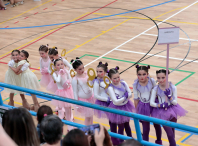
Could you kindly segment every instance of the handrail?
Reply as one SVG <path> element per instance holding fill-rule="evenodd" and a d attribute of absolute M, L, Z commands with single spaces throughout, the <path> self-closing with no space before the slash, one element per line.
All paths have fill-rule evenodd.
<path fill-rule="evenodd" d="M 100 110 L 117 114 L 129 117 L 132 117 L 134 120 L 135 127 L 138 141 L 144 145 L 153 146 L 160 146 L 157 144 L 152 143 L 145 141 L 143 141 L 142 138 L 139 122 L 139 120 L 141 120 L 151 122 L 158 124 L 180 129 L 187 131 L 193 132 L 198 134 L 198 128 L 193 127 L 176 123 L 168 121 L 155 118 L 142 115 L 124 111 L 105 107 L 94 104 L 89 103 L 68 98 L 62 97 L 47 93 L 39 91 L 29 89 L 4 83 L 0 82 L 0 86 L 7 88 L 8 88 L 25 92 L 32 94 L 43 96 L 53 99 L 71 103 L 83 106 Z M 0 104 L 2 104 L 2 102 L 0 99 Z M 71 122 L 70 124 L 67 125 L 71 125 Z M 119 138 L 118 136 L 117 138 Z M 122 139 L 121 137 L 120 139 Z"/>

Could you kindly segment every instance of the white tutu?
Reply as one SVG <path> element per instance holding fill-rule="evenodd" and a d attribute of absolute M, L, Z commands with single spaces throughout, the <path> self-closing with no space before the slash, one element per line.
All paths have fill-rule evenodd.
<path fill-rule="evenodd" d="M 11 69 L 9 67 L 5 75 L 5 82 L 4 80 L 5 83 L 17 86 L 20 86 L 21 82 L 20 84 L 21 80 L 21 75 L 16 75 L 14 71 Z M 21 93 L 23 92 L 15 90 L 7 88 L 5 88 L 5 91 L 9 93 L 19 94 L 23 94 Z"/>

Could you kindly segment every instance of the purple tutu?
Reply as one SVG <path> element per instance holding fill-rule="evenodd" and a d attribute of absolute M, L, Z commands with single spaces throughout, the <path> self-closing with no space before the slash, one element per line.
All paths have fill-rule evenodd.
<path fill-rule="evenodd" d="M 107 116 L 107 112 L 99 110 L 94 109 L 94 115 L 98 118 L 106 118 Z M 96 100 L 95 104 L 106 107 L 110 106 L 109 105 L 108 103 L 104 101 Z"/>
<path fill-rule="evenodd" d="M 112 113 L 108 113 L 107 115 L 109 119 L 110 122 L 112 123 L 121 124 L 127 122 L 131 121 L 130 120 L 130 117 L 128 117 Z M 117 106 L 113 104 L 113 102 L 110 103 L 109 107 L 112 108 L 119 110 L 121 110 L 129 112 L 135 112 L 136 110 L 134 104 L 129 100 L 127 103 L 127 104 L 121 106 Z"/>
<path fill-rule="evenodd" d="M 145 115 L 146 116 L 150 116 L 153 108 L 150 106 L 150 103 L 144 103 L 140 101 L 139 102 L 137 106 L 137 110 L 136 108 L 138 114 Z"/>
<path fill-rule="evenodd" d="M 157 118 L 164 120 L 168 120 L 169 121 L 174 118 L 178 119 L 179 118 L 186 115 L 187 111 L 184 109 L 178 104 L 177 105 L 173 105 L 169 106 L 167 110 L 166 110 L 163 108 L 153 108 L 153 110 L 151 114 L 152 117 Z"/>

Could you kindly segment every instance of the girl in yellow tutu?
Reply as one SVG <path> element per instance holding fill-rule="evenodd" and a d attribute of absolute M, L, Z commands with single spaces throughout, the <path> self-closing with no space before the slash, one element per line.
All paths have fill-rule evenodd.
<path fill-rule="evenodd" d="M 21 74 L 21 87 L 27 88 L 35 90 L 38 90 L 40 87 L 40 85 L 36 76 L 29 68 L 26 64 L 28 63 L 29 64 L 27 60 L 28 56 L 29 58 L 29 53 L 27 51 L 23 50 L 22 50 L 20 54 L 20 62 L 18 63 L 18 67 L 14 70 L 17 75 Z M 37 99 L 36 95 L 32 94 L 31 94 L 33 101 L 34 105 L 32 109 L 37 112 L 39 107 L 40 107 L 40 106 Z"/>
<path fill-rule="evenodd" d="M 9 61 L 8 65 L 9 67 L 5 75 L 5 83 L 14 85 L 19 86 L 21 85 L 21 75 L 16 75 L 14 71 L 13 72 L 12 68 L 16 69 L 17 66 L 19 61 L 20 51 L 18 50 L 13 50 L 11 54 L 12 58 L 11 56 L 11 61 Z M 22 103 L 23 107 L 27 108 L 27 110 L 30 106 L 25 98 L 24 94 L 20 91 L 15 90 L 7 88 L 5 88 L 5 91 L 9 93 L 10 93 L 10 102 L 9 100 L 8 105 L 14 106 L 14 94 L 20 94 L 20 95 L 22 99 Z M 29 64 L 28 65 L 29 67 Z"/>

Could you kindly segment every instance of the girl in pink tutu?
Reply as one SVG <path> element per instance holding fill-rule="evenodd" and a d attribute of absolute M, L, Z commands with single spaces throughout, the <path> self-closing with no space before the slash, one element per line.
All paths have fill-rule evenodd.
<path fill-rule="evenodd" d="M 108 75 L 112 82 L 113 83 L 109 84 L 108 91 L 108 93 L 112 101 L 108 107 L 112 108 L 129 112 L 135 112 L 135 107 L 131 101 L 130 100 L 131 96 L 132 98 L 132 94 L 129 87 L 125 81 L 121 80 L 120 79 L 120 75 L 118 71 L 119 69 L 118 65 L 116 68 L 114 68 L 110 69 Z M 125 129 L 127 136 L 133 137 L 132 136 L 131 129 L 129 124 L 130 118 L 131 117 L 128 117 L 112 113 L 108 113 L 108 117 L 110 122 L 110 126 L 111 132 L 117 133 L 117 125 L 118 127 L 118 133 L 123 135 L 124 133 L 124 129 Z M 112 137 L 111 140 L 112 138 L 113 145 L 118 145 L 124 141 Z"/>
<path fill-rule="evenodd" d="M 94 104 L 95 102 L 94 98 L 93 91 L 87 84 L 88 76 L 86 72 L 84 70 L 84 66 L 81 60 L 77 57 L 76 60 L 73 60 L 72 58 L 71 62 L 74 69 L 77 73 L 75 77 L 74 77 L 72 81 L 72 85 L 74 93 L 74 99 L 77 100 L 78 100 L 91 103 Z M 85 117 L 85 125 L 89 125 L 93 124 L 93 117 L 94 111 L 93 109 L 82 106 L 78 106 L 77 104 L 77 112 L 80 115 Z"/>
<path fill-rule="evenodd" d="M 48 68 L 48 73 L 51 74 L 52 72 L 50 65 L 51 63 L 55 64 L 54 63 L 55 60 L 60 58 L 61 56 L 58 55 L 58 48 L 56 47 L 52 48 L 50 48 L 48 54 L 51 61 L 49 61 Z M 54 80 L 55 79 L 51 78 L 50 82 L 47 87 L 47 89 L 48 91 L 53 93 L 57 90 L 57 86 L 55 82 L 54 84 Z M 62 60 L 65 66 L 66 66 L 69 68 L 69 72 L 72 68 L 72 65 L 64 58 L 62 58 Z M 53 69 L 54 71 L 54 68 Z"/>
<path fill-rule="evenodd" d="M 140 114 L 147 116 L 150 116 L 152 111 L 152 107 L 150 105 L 150 101 L 152 89 L 156 86 L 156 83 L 154 79 L 149 77 L 149 75 L 148 71 L 150 68 L 150 66 L 142 66 L 136 65 L 137 71 L 137 75 L 138 79 L 135 80 L 133 85 L 134 101 L 137 113 Z M 143 129 L 143 140 L 148 141 L 149 141 L 150 123 L 150 122 L 145 121 L 141 121 Z M 161 126 L 158 124 L 154 124 L 154 126 L 156 133 L 157 140 L 154 142 L 157 144 L 161 144 L 162 146 L 161 134 L 162 136 Z"/>
<path fill-rule="evenodd" d="M 42 75 L 41 78 L 40 85 L 44 87 L 47 87 L 48 83 L 49 84 L 51 77 L 48 71 L 48 66 L 50 61 L 49 57 L 47 53 L 48 53 L 48 45 L 41 45 L 39 49 L 39 53 L 41 57 L 40 60 L 40 71 Z"/>
<path fill-rule="evenodd" d="M 106 84 L 105 84 L 103 79 L 106 75 L 108 70 L 108 63 L 102 64 L 104 63 L 100 62 L 99 63 L 96 69 L 97 73 L 97 76 L 95 80 L 94 78 L 94 83 L 93 88 L 94 92 L 94 96 L 96 100 L 95 104 L 103 106 L 108 107 L 110 103 L 110 99 L 108 94 L 107 94 L 105 90 Z M 103 111 L 94 109 L 94 114 L 99 118 L 106 118 L 107 113 Z"/>
<path fill-rule="evenodd" d="M 182 116 L 185 116 L 187 112 L 187 111 L 182 108 L 177 102 L 177 89 L 170 81 L 169 84 L 168 89 L 166 89 L 166 70 L 162 69 L 157 71 L 156 70 L 157 79 L 159 83 L 159 85 L 155 86 L 152 92 L 151 97 L 150 104 L 153 108 L 154 107 L 152 112 L 151 115 L 152 117 L 170 121 L 173 122 L 177 122 L 177 119 Z M 170 127 L 164 126 L 163 127 L 165 131 L 166 131 L 170 146 L 176 146 L 175 135 L 175 129 Z M 158 100 L 157 104 L 156 101 L 156 97 Z M 166 98 L 168 98 L 168 100 L 166 103 Z"/>
<path fill-rule="evenodd" d="M 69 73 L 65 67 L 63 62 L 62 58 L 61 58 L 54 60 L 54 66 L 56 70 L 53 74 L 53 77 L 56 83 L 58 88 L 54 94 L 60 96 L 68 98 L 74 99 L 72 86 L 71 85 L 71 78 Z M 66 120 L 71 121 L 73 121 L 73 117 L 71 109 L 71 104 L 69 103 L 57 100 L 52 100 L 52 104 L 57 107 L 58 107 L 58 114 L 59 118 L 63 119 L 64 117 L 64 112 L 65 114 Z M 71 126 L 67 129 L 71 130 L 72 127 Z"/>

